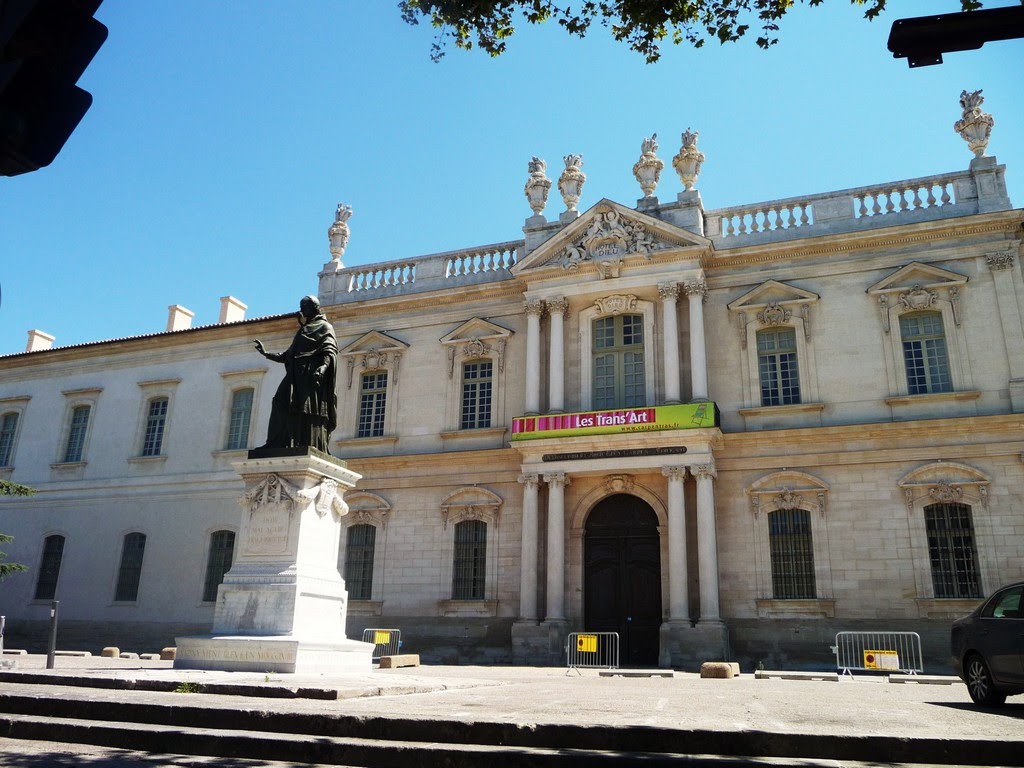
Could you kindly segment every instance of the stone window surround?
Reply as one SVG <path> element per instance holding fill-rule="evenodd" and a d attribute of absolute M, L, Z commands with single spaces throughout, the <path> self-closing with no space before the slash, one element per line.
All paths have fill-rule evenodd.
<path fill-rule="evenodd" d="M 934 503 L 962 503 L 970 506 L 980 579 L 980 591 L 986 595 L 998 585 L 999 575 L 996 569 L 995 539 L 989 507 L 991 478 L 983 472 L 968 465 L 956 462 L 938 461 L 921 466 L 907 473 L 896 483 L 906 508 L 914 569 L 918 611 L 921 618 L 954 618 L 970 612 L 978 603 L 978 599 L 935 598 L 924 513 L 924 507 Z"/>
<path fill-rule="evenodd" d="M 338 571 L 344 578 L 347 537 L 347 531 L 350 526 L 363 524 L 372 525 L 377 531 L 374 543 L 374 560 L 371 587 L 371 596 L 377 598 L 369 600 L 348 600 L 349 615 L 372 616 L 381 615 L 385 582 L 385 572 L 387 545 L 387 528 L 392 506 L 384 497 L 369 491 L 348 491 L 343 498 L 349 509 L 348 513 L 341 517 L 342 536 L 339 544 Z"/>
<path fill-rule="evenodd" d="M 758 617 L 793 618 L 834 618 L 835 610 L 827 520 L 827 512 L 830 488 L 828 484 L 810 474 L 793 470 L 782 470 L 765 476 L 754 482 L 746 491 L 750 501 L 754 527 L 754 558 L 757 590 L 756 607 Z M 775 599 L 772 586 L 768 515 L 777 509 L 803 509 L 810 513 L 811 529 L 817 599 Z"/>
<path fill-rule="evenodd" d="M 53 529 L 46 529 L 40 536 L 38 540 L 38 550 L 35 559 L 35 568 L 33 569 L 36 579 L 32 582 L 30 594 L 33 596 L 29 601 L 30 604 L 39 605 L 48 605 L 52 602 L 50 599 L 40 600 L 36 600 L 34 597 L 38 580 L 38 576 L 41 572 L 46 540 L 51 536 L 60 536 L 64 538 L 64 545 L 62 551 L 61 566 L 62 570 L 67 557 L 69 545 L 71 538 L 68 531 L 64 529 L 55 528 Z M 60 587 L 59 573 L 57 587 Z"/>
<path fill-rule="evenodd" d="M 140 598 L 143 593 L 143 585 L 145 577 L 145 552 L 150 549 L 152 537 L 150 533 L 137 526 L 121 530 L 118 538 L 117 559 L 111 558 L 111 572 L 109 586 L 110 601 L 108 607 L 120 609 L 129 609 L 136 608 L 140 602 Z M 124 553 L 125 538 L 131 533 L 140 533 L 146 537 L 146 541 L 140 575 L 137 595 L 135 601 L 119 601 L 115 599 Z"/>
<path fill-rule="evenodd" d="M 31 397 L 30 395 L 24 395 L 0 398 L 0 421 L 6 414 L 13 413 L 17 414 L 18 419 L 13 436 L 7 465 L 0 466 L 0 479 L 8 479 L 15 467 L 14 461 L 16 454 L 19 439 L 23 426 L 24 414 Z"/>
<path fill-rule="evenodd" d="M 467 437 L 491 436 L 500 437 L 506 430 L 503 420 L 506 413 L 506 368 L 507 344 L 513 332 L 479 318 L 473 318 L 439 340 L 445 348 L 448 362 L 448 380 L 445 417 L 446 430 L 441 435 L 447 441 Z M 463 363 L 490 360 L 492 364 L 492 383 L 491 426 L 486 428 L 461 430 L 462 380 L 461 372 Z"/>
<path fill-rule="evenodd" d="M 343 394 L 338 398 L 339 422 L 334 443 L 342 450 L 348 446 L 393 445 L 397 440 L 397 403 L 400 381 L 399 373 L 402 356 L 409 345 L 378 331 L 371 331 L 339 353 L 339 378 L 343 378 L 348 395 Z M 385 370 L 388 374 L 385 401 L 384 435 L 371 437 L 357 437 L 361 392 L 362 374 Z"/>
<path fill-rule="evenodd" d="M 600 318 L 622 314 L 639 314 L 643 317 L 644 347 L 645 403 L 653 406 L 655 402 L 656 382 L 657 377 L 656 368 L 658 353 L 658 337 L 656 333 L 656 302 L 641 299 L 634 295 L 615 294 L 599 298 L 578 313 L 579 332 L 580 411 L 593 411 L 593 322 Z"/>
<path fill-rule="evenodd" d="M 494 492 L 479 486 L 464 486 L 448 494 L 440 503 L 443 533 L 438 550 L 441 564 L 439 591 L 444 597 L 438 600 L 438 616 L 477 617 L 492 617 L 497 615 L 499 570 L 498 559 L 500 536 L 500 515 L 503 499 Z M 485 594 L 484 600 L 451 600 L 454 550 L 454 530 L 456 524 L 468 520 L 478 520 L 487 524 Z"/>
<path fill-rule="evenodd" d="M 137 382 L 142 394 L 142 401 L 133 444 L 133 454 L 128 458 L 128 462 L 137 464 L 158 463 L 166 461 L 168 455 L 167 448 L 171 431 L 172 419 L 175 401 L 174 395 L 181 378 L 166 378 Z M 168 402 L 164 423 L 160 453 L 153 456 L 142 456 L 151 401 L 160 398 L 166 398 Z"/>
<path fill-rule="evenodd" d="M 197 598 L 195 604 L 197 608 L 212 610 L 216 605 L 216 601 L 208 602 L 202 601 L 207 569 L 209 565 L 211 537 L 215 533 L 221 531 L 229 531 L 235 535 L 235 547 L 232 559 L 232 568 L 236 561 L 239 553 L 238 548 L 241 542 L 238 524 L 236 522 L 231 524 L 211 524 L 204 531 L 203 543 L 206 548 L 206 556 L 203 562 L 203 567 L 197 585 Z"/>
<path fill-rule="evenodd" d="M 246 449 L 226 449 L 233 396 L 236 391 L 249 388 L 253 390 L 253 399 L 250 417 L 249 431 L 247 448 L 252 448 L 255 443 L 256 426 L 260 424 L 259 409 L 261 386 L 268 369 L 267 367 L 240 370 L 224 371 L 219 373 L 224 383 L 218 430 L 216 439 L 219 447 L 212 452 L 213 456 L 224 455 L 235 455 Z"/>
<path fill-rule="evenodd" d="M 61 391 L 65 399 L 65 412 L 63 418 L 61 434 L 57 446 L 56 457 L 50 468 L 56 470 L 83 467 L 87 464 L 87 457 L 89 453 L 89 446 L 98 410 L 99 397 L 103 390 L 102 386 L 67 390 Z M 72 419 L 75 408 L 85 405 L 90 406 L 89 419 L 83 444 L 82 459 L 77 462 L 64 462 L 63 459 L 70 433 Z"/>

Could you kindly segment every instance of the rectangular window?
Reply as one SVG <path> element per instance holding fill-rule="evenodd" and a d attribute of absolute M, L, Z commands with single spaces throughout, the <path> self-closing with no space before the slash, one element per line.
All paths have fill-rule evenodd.
<path fill-rule="evenodd" d="M 646 400 L 643 316 L 638 314 L 598 318 L 593 325 L 593 408 L 599 409 L 643 406 Z"/>
<path fill-rule="evenodd" d="M 55 597 L 65 541 L 65 537 L 60 535 L 52 535 L 45 538 L 43 553 L 34 596 L 34 600 L 51 600 Z"/>
<path fill-rule="evenodd" d="M 345 552 L 345 571 L 344 576 L 349 597 L 353 600 L 371 600 L 376 527 L 368 524 L 359 524 L 348 527 Z"/>
<path fill-rule="evenodd" d="M 795 331 L 791 327 L 760 331 L 756 334 L 762 406 L 768 406 L 800 403 L 800 390 Z"/>
<path fill-rule="evenodd" d="M 169 402 L 167 398 L 155 398 L 149 402 L 142 452 L 141 456 L 161 456 L 164 432 Z"/>
<path fill-rule="evenodd" d="M 964 504 L 950 503 L 925 506 L 924 511 L 935 598 L 982 598 L 976 548 L 974 537 L 971 507 Z"/>
<path fill-rule="evenodd" d="M 81 405 L 73 409 L 67 442 L 63 459 L 64 463 L 82 462 L 85 441 L 91 409 L 90 405 Z"/>
<path fill-rule="evenodd" d="M 141 533 L 131 533 L 124 536 L 122 553 L 114 599 L 116 601 L 133 602 L 137 600 L 146 541 L 146 536 Z"/>
<path fill-rule="evenodd" d="M 900 325 L 909 394 L 919 394 L 949 392 L 953 390 L 949 366 L 942 317 L 937 311 L 900 316 Z"/>
<path fill-rule="evenodd" d="M 485 595 L 485 576 L 487 524 L 476 519 L 457 523 L 454 529 L 454 546 L 452 596 L 452 600 L 483 600 Z"/>
<path fill-rule="evenodd" d="M 768 515 L 773 594 L 774 599 L 816 599 L 813 546 L 810 513 L 802 509 L 778 509 Z"/>
<path fill-rule="evenodd" d="M 491 413 L 493 382 L 492 376 L 493 364 L 489 359 L 475 362 L 467 363 L 463 366 L 463 378 L 461 424 L 462 429 L 484 428 L 491 426 Z"/>
<path fill-rule="evenodd" d="M 357 437 L 380 437 L 384 435 L 387 386 L 388 375 L 387 371 L 365 373 L 362 377 Z"/>
<path fill-rule="evenodd" d="M 14 439 L 20 414 L 14 412 L 10 412 L 3 415 L 0 419 L 0 467 L 9 467 L 13 453 Z"/>
<path fill-rule="evenodd" d="M 242 389 L 234 392 L 232 398 L 228 429 L 228 433 L 225 450 L 236 450 L 248 447 L 249 433 L 254 389 Z"/>
<path fill-rule="evenodd" d="M 235 535 L 232 531 L 222 530 L 211 534 L 206 574 L 204 583 L 203 602 L 216 602 L 218 588 L 223 581 L 224 576 L 230 569 L 232 564 Z"/>

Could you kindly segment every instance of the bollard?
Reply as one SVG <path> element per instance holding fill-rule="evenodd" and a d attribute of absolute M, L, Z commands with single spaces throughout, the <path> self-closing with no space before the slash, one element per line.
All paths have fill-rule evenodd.
<path fill-rule="evenodd" d="M 49 669 L 54 669 L 54 661 L 56 649 L 57 617 L 59 601 L 55 600 L 51 602 L 50 626 L 50 630 L 46 668 Z"/>

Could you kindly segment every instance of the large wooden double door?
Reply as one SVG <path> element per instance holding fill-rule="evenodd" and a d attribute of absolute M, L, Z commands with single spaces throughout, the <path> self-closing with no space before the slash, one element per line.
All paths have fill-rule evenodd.
<path fill-rule="evenodd" d="M 586 522 L 584 544 L 584 622 L 587 632 L 618 632 L 620 640 L 620 666 L 656 666 L 659 654 L 659 628 L 662 621 L 660 549 L 657 515 L 643 499 L 626 494 L 617 494 L 600 501 L 591 512 Z"/>

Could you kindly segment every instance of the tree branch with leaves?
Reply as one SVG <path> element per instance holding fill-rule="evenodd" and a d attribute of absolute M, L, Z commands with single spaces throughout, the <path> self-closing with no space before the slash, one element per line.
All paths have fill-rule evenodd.
<path fill-rule="evenodd" d="M 5 480 L 0 479 L 0 496 L 20 496 L 24 497 L 33 495 L 35 492 L 32 488 Z M 11 563 L 5 562 L 6 554 L 0 550 L 0 581 L 14 573 L 27 570 L 27 566 L 17 563 Z M 0 544 L 8 543 L 12 541 L 13 537 L 0 533 Z"/>

